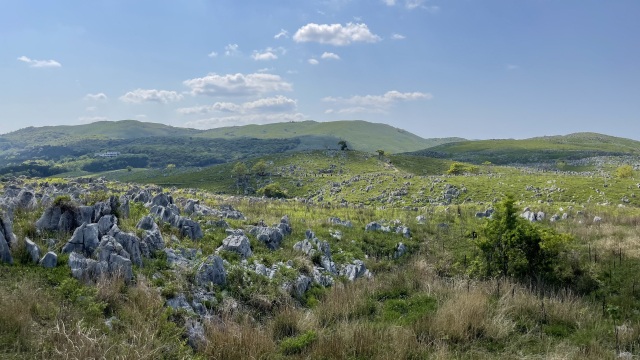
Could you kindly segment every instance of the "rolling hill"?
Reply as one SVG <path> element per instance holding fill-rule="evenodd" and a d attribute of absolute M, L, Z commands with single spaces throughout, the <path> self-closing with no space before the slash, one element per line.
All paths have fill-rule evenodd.
<path fill-rule="evenodd" d="M 474 141 L 468 140 L 444 144 L 414 152 L 408 153 L 412 155 L 425 156 L 477 163 L 488 161 L 497 164 L 525 163 L 546 162 L 560 160 L 573 160 L 596 156 L 607 156 L 636 155 L 640 154 L 640 141 L 594 133 L 583 132 L 566 135 L 538 137 L 520 140 L 508 139 L 476 140 Z"/>

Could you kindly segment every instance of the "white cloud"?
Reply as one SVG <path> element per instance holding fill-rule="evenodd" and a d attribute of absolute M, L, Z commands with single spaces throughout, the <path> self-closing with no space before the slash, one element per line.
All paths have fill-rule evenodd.
<path fill-rule="evenodd" d="M 317 42 L 323 44 L 328 44 L 338 46 L 345 46 L 357 42 L 375 43 L 381 40 L 379 36 L 372 33 L 369 29 L 366 24 L 362 23 L 355 24 L 350 22 L 344 26 L 340 24 L 320 24 L 310 23 L 297 30 L 293 38 L 295 42 Z"/>
<path fill-rule="evenodd" d="M 287 30 L 281 29 L 279 33 L 274 36 L 275 39 L 285 38 L 289 38 L 289 34 Z"/>
<path fill-rule="evenodd" d="M 214 58 L 218 56 L 218 53 L 214 51 L 213 51 L 207 55 L 209 56 L 207 57 Z"/>
<path fill-rule="evenodd" d="M 230 96 L 246 96 L 262 94 L 271 92 L 288 91 L 292 91 L 292 85 L 284 81 L 280 76 L 271 74 L 261 73 L 244 74 L 240 73 L 234 74 L 219 75 L 215 73 L 211 73 L 204 77 L 186 80 L 182 83 L 191 89 L 191 95 Z"/>
<path fill-rule="evenodd" d="M 276 69 L 272 67 L 270 68 L 262 68 L 257 70 L 258 73 L 266 73 L 271 72 L 275 70 Z"/>
<path fill-rule="evenodd" d="M 392 34 L 391 39 L 396 40 L 402 40 L 406 38 L 406 36 L 405 36 L 397 33 L 393 33 L 395 34 Z"/>
<path fill-rule="evenodd" d="M 119 98 L 121 101 L 129 103 L 156 102 L 165 104 L 169 102 L 180 101 L 184 96 L 174 91 L 159 90 L 153 89 L 137 89 L 127 93 Z"/>
<path fill-rule="evenodd" d="M 419 8 L 431 13 L 436 13 L 440 10 L 440 6 L 430 5 L 432 6 L 425 5 L 426 0 L 404 0 L 404 7 L 409 10 L 413 10 Z M 393 6 L 401 4 L 398 0 L 381 0 L 388 6 Z"/>
<path fill-rule="evenodd" d="M 108 121 L 108 118 L 103 116 L 96 116 L 90 117 L 82 116 L 78 118 L 78 120 L 79 122 L 84 124 L 96 122 L 101 121 Z"/>
<path fill-rule="evenodd" d="M 252 55 L 252 58 L 257 61 L 266 61 L 278 59 L 278 57 L 275 49 L 268 47 L 270 48 L 260 51 L 255 50 Z"/>
<path fill-rule="evenodd" d="M 39 68 L 57 68 L 62 66 L 58 61 L 54 60 L 39 60 L 31 59 L 25 56 L 21 56 L 16 59 L 18 60 L 27 63 L 30 67 Z"/>
<path fill-rule="evenodd" d="M 177 109 L 177 112 L 183 115 L 201 114 L 216 113 L 214 112 L 225 113 L 250 114 L 253 113 L 266 113 L 289 112 L 295 110 L 297 105 L 297 101 L 281 95 L 278 96 L 265 98 L 239 104 L 228 102 L 217 102 L 212 105 L 190 107 Z"/>
<path fill-rule="evenodd" d="M 409 92 L 403 93 L 393 90 L 381 95 L 374 95 L 354 96 L 349 98 L 333 97 L 327 97 L 322 99 L 322 101 L 345 106 L 343 108 L 335 111 L 339 113 L 372 112 L 383 112 L 398 102 L 420 100 L 429 100 L 433 98 L 432 94 L 419 92 Z"/>
<path fill-rule="evenodd" d="M 322 59 L 327 59 L 340 60 L 340 56 L 334 53 L 330 52 L 324 52 L 321 56 Z"/>
<path fill-rule="evenodd" d="M 103 93 L 98 93 L 94 94 L 88 93 L 90 94 L 85 95 L 84 100 L 93 101 L 107 101 L 108 99 L 107 95 Z"/>
<path fill-rule="evenodd" d="M 424 2 L 426 0 L 406 0 L 405 5 L 406 8 L 411 10 L 421 6 Z"/>
<path fill-rule="evenodd" d="M 396 4 L 396 0 L 382 0 L 382 2 L 389 6 L 394 6 Z"/>
<path fill-rule="evenodd" d="M 302 121 L 306 119 L 305 115 L 298 113 L 284 113 L 280 114 L 246 114 L 223 117 L 203 119 L 186 122 L 184 125 L 185 127 L 201 129 L 207 129 L 219 127 L 233 126 L 251 124 L 264 124 L 280 122 Z"/>
<path fill-rule="evenodd" d="M 318 65 L 319 63 L 319 61 L 315 59 L 311 58 L 312 59 L 308 59 L 308 63 L 312 65 Z"/>
<path fill-rule="evenodd" d="M 225 46 L 225 55 L 228 56 L 238 55 L 240 53 L 238 44 L 229 44 Z"/>

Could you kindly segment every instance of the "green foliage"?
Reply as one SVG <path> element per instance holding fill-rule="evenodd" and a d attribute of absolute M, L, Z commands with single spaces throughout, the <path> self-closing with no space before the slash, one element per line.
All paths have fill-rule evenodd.
<path fill-rule="evenodd" d="M 483 275 L 491 277 L 495 275 L 510 276 L 520 279 L 541 277 L 545 279 L 555 280 L 557 275 L 553 268 L 557 266 L 561 254 L 572 239 L 569 235 L 556 233 L 553 229 L 541 227 L 526 220 L 518 215 L 513 196 L 508 196 L 497 206 L 493 217 L 486 222 L 482 229 L 482 234 L 476 242 L 476 246 L 482 252 L 480 262 Z"/>
<path fill-rule="evenodd" d="M 286 355 L 290 355 L 299 354 L 305 351 L 309 347 L 316 341 L 318 337 L 316 331 L 310 330 L 298 336 L 284 339 L 280 344 L 280 348 L 282 353 Z"/>
<path fill-rule="evenodd" d="M 234 166 L 232 170 L 232 174 L 237 180 L 244 179 L 248 174 L 248 170 L 246 164 L 243 162 L 237 162 Z"/>
<path fill-rule="evenodd" d="M 90 172 L 98 172 L 111 170 L 124 169 L 129 166 L 139 168 L 146 167 L 149 163 L 149 156 L 145 154 L 140 154 L 138 155 L 121 155 L 115 158 L 103 159 L 96 159 L 82 166 L 82 170 Z"/>
<path fill-rule="evenodd" d="M 615 171 L 615 176 L 622 179 L 629 178 L 633 177 L 634 173 L 633 168 L 631 165 L 623 165 L 618 167 Z"/>
<path fill-rule="evenodd" d="M 458 162 L 453 162 L 455 163 L 452 163 L 447 171 L 447 174 L 452 175 L 461 175 L 465 173 L 476 173 L 479 169 L 475 166 L 470 165 Z"/>
<path fill-rule="evenodd" d="M 344 140 L 340 140 L 338 143 L 339 147 L 340 145 L 340 150 L 344 151 L 347 150 L 348 150 L 348 145 L 346 141 Z"/>
<path fill-rule="evenodd" d="M 265 161 L 263 160 L 259 160 L 253 165 L 252 170 L 251 170 L 253 174 L 255 174 L 259 176 L 265 176 L 267 173 L 267 166 Z"/>
<path fill-rule="evenodd" d="M 271 183 L 259 189 L 257 193 L 264 196 L 271 198 L 287 198 L 287 191 L 281 187 L 278 183 Z"/>

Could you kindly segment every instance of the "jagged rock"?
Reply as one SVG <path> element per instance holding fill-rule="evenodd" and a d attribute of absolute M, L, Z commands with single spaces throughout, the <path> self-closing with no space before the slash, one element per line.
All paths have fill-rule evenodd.
<path fill-rule="evenodd" d="M 400 226 L 396 228 L 396 233 L 401 234 L 406 238 L 410 238 L 411 237 L 411 233 L 409 228 L 404 226 Z"/>
<path fill-rule="evenodd" d="M 291 234 L 292 233 L 292 229 L 290 225 L 290 221 L 288 216 L 286 215 L 281 218 L 281 219 L 280 223 L 276 226 L 277 230 L 278 228 L 282 234 L 282 235 L 286 236 Z"/>
<path fill-rule="evenodd" d="M 118 211 L 120 217 L 124 219 L 128 219 L 130 215 L 130 201 L 128 196 L 124 195 L 119 198 L 119 202 Z"/>
<path fill-rule="evenodd" d="M 537 221 L 537 215 L 535 212 L 531 211 L 526 211 L 520 215 L 522 217 L 526 219 L 531 222 L 533 222 Z"/>
<path fill-rule="evenodd" d="M 41 231 L 53 231 L 70 232 L 74 230 L 83 223 L 82 220 L 82 216 L 79 212 L 79 208 L 68 204 L 54 205 L 48 207 L 42 215 L 36 222 L 36 228 Z"/>
<path fill-rule="evenodd" d="M 420 215 L 416 217 L 416 221 L 421 224 L 424 224 L 426 221 L 426 217 L 424 215 Z"/>
<path fill-rule="evenodd" d="M 99 236 L 98 224 L 88 224 L 84 223 L 75 230 L 70 240 L 63 246 L 62 251 L 64 253 L 68 253 L 75 252 L 84 254 L 87 257 L 91 257 L 93 253 L 100 243 Z"/>
<path fill-rule="evenodd" d="M 256 236 L 257 240 L 264 243 L 269 249 L 274 250 L 278 249 L 284 237 L 282 232 L 278 228 L 264 227 L 253 227 L 250 232 L 251 234 Z"/>
<path fill-rule="evenodd" d="M 93 222 L 94 212 L 94 207 L 92 206 L 79 206 L 76 211 L 77 216 L 76 220 L 78 224 L 82 224 L 85 223 L 89 224 Z"/>
<path fill-rule="evenodd" d="M 170 195 L 163 193 L 162 193 L 153 197 L 147 205 L 148 207 L 159 206 L 167 208 L 170 204 L 173 204 L 173 199 Z"/>
<path fill-rule="evenodd" d="M 400 258 L 401 257 L 405 254 L 407 253 L 407 247 L 402 242 L 398 243 L 398 244 L 394 253 L 394 259 Z"/>
<path fill-rule="evenodd" d="M 69 256 L 68 264 L 71 270 L 73 278 L 83 281 L 94 281 L 108 273 L 108 264 L 103 261 L 100 262 L 89 258 L 85 258 L 81 253 L 73 252 Z"/>
<path fill-rule="evenodd" d="M 539 221 L 543 221 L 545 219 L 546 215 L 544 212 L 540 211 L 536 214 L 536 220 Z"/>
<path fill-rule="evenodd" d="M 108 235 L 113 237 L 124 249 L 129 255 L 132 263 L 140 267 L 143 265 L 142 260 L 141 249 L 140 244 L 140 240 L 135 234 L 122 232 L 117 226 L 113 226 L 111 230 Z"/>
<path fill-rule="evenodd" d="M 370 222 L 372 223 L 367 224 L 365 228 L 365 231 L 377 231 L 382 229 L 382 227 L 379 223 L 375 222 Z"/>
<path fill-rule="evenodd" d="M 220 207 L 221 209 L 221 216 L 224 218 L 239 220 L 246 220 L 245 216 L 239 211 L 235 210 L 231 205 L 224 205 Z"/>
<path fill-rule="evenodd" d="M 334 282 L 334 278 L 329 275 L 323 273 L 319 268 L 315 267 L 314 266 L 313 273 L 313 281 L 321 286 L 326 287 L 333 286 Z"/>
<path fill-rule="evenodd" d="M 41 259 L 40 258 L 39 265 L 45 268 L 53 268 L 57 266 L 57 257 L 56 253 L 49 251 Z"/>
<path fill-rule="evenodd" d="M 192 319 L 187 319 L 185 326 L 187 333 L 187 344 L 196 351 L 203 344 L 207 342 L 205 335 L 204 327 L 202 325 L 199 321 Z"/>
<path fill-rule="evenodd" d="M 293 295 L 297 298 L 302 298 L 306 292 L 310 289 L 312 280 L 310 277 L 302 274 L 298 276 L 292 289 L 293 293 Z"/>
<path fill-rule="evenodd" d="M 568 213 L 563 213 L 562 218 L 562 220 L 567 220 L 569 217 Z"/>
<path fill-rule="evenodd" d="M 226 282 L 226 272 L 224 268 L 222 258 L 216 255 L 212 255 L 207 258 L 203 264 L 199 266 L 196 274 L 195 279 L 197 285 L 202 286 L 212 283 L 218 285 L 224 286 Z"/>
<path fill-rule="evenodd" d="M 221 248 L 222 250 L 231 251 L 235 252 L 241 255 L 242 258 L 247 258 L 252 256 L 252 252 L 249 239 L 244 235 L 231 235 L 224 239 Z"/>
<path fill-rule="evenodd" d="M 145 189 L 142 189 L 144 190 L 140 190 L 135 196 L 134 195 L 132 200 L 135 202 L 147 203 L 150 201 L 151 197 L 151 195 L 149 191 Z"/>
<path fill-rule="evenodd" d="M 37 202 L 35 193 L 29 189 L 21 189 L 17 196 L 12 201 L 14 207 L 19 209 L 32 210 L 37 207 Z"/>
<path fill-rule="evenodd" d="M 312 230 L 308 229 L 305 232 L 306 239 L 310 240 L 315 238 L 316 237 L 314 232 Z"/>
<path fill-rule="evenodd" d="M 600 223 L 602 220 L 602 218 L 598 216 L 595 216 L 593 220 L 594 223 Z"/>
<path fill-rule="evenodd" d="M 310 243 L 309 240 L 305 239 L 294 244 L 293 249 L 297 251 L 300 251 L 309 256 L 312 256 L 315 251 L 313 244 Z"/>
<path fill-rule="evenodd" d="M 214 227 L 227 229 L 231 227 L 230 226 L 225 220 L 221 220 L 211 221 L 211 220 L 206 223 L 206 224 Z"/>
<path fill-rule="evenodd" d="M 551 216 L 549 220 L 551 222 L 556 222 L 560 220 L 561 219 L 559 215 L 557 214 L 555 214 Z"/>
<path fill-rule="evenodd" d="M 188 218 L 179 216 L 175 222 L 175 226 L 179 229 L 182 236 L 187 237 L 193 240 L 198 240 L 204 237 L 202 230 L 198 222 Z"/>
<path fill-rule="evenodd" d="M 145 234 L 141 240 L 141 250 L 144 257 L 149 257 L 155 252 L 161 250 L 165 248 L 165 244 L 159 228 L 151 216 L 144 216 L 138 223 L 136 227 L 145 231 Z"/>
<path fill-rule="evenodd" d="M 166 300 L 166 305 L 171 308 L 175 310 L 179 310 L 181 309 L 188 312 L 194 312 L 194 310 L 186 299 L 185 295 L 182 292 L 174 297 Z"/>
<path fill-rule="evenodd" d="M 244 230 L 242 229 L 233 229 L 229 228 L 225 230 L 225 234 L 228 236 L 233 236 L 231 235 L 240 236 L 244 236 L 245 234 Z"/>
<path fill-rule="evenodd" d="M 166 223 L 173 224 L 176 217 L 180 215 L 172 208 L 160 206 L 153 206 L 150 210 L 151 215 L 160 221 Z"/>
<path fill-rule="evenodd" d="M 107 265 L 108 274 L 111 276 L 122 276 L 125 281 L 128 282 L 133 278 L 133 274 L 132 263 L 130 259 L 130 255 L 118 241 L 113 236 L 105 235 L 102 239 L 96 253 L 99 262 L 105 262 Z"/>
<path fill-rule="evenodd" d="M 165 247 L 164 251 L 167 257 L 167 264 L 172 267 L 176 267 L 175 266 L 183 268 L 187 268 L 191 261 L 180 252 L 176 252 L 174 249 L 166 248 Z"/>
<path fill-rule="evenodd" d="M 36 244 L 28 238 L 25 238 L 25 244 L 26 250 L 34 264 L 37 264 L 40 259 L 40 250 Z"/>
<path fill-rule="evenodd" d="M 9 216 L 4 213 L 0 218 L 0 261 L 11 264 L 13 263 L 12 254 L 11 256 L 10 248 L 16 241 L 16 237 L 13 231 L 13 224 Z"/>
<path fill-rule="evenodd" d="M 105 215 L 99 219 L 97 223 L 98 225 L 98 229 L 100 238 L 105 235 L 109 233 L 112 228 L 117 225 L 118 221 L 117 217 L 113 215 Z"/>
<path fill-rule="evenodd" d="M 348 280 L 353 281 L 358 278 L 369 275 L 369 273 L 363 261 L 359 260 L 353 260 L 352 264 L 348 264 L 344 266 L 341 272 L 341 275 L 344 275 Z"/>
<path fill-rule="evenodd" d="M 343 221 L 338 217 L 330 217 L 329 219 L 329 223 L 333 225 L 337 225 L 342 226 L 349 227 L 349 228 L 353 226 L 351 222 L 352 221 L 346 221 L 348 220 Z"/>

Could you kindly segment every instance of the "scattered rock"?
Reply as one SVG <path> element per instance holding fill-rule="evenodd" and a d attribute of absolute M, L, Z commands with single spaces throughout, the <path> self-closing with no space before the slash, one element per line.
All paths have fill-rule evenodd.
<path fill-rule="evenodd" d="M 223 250 L 235 252 L 241 255 L 242 258 L 247 258 L 252 256 L 252 252 L 249 239 L 244 235 L 231 235 L 224 239 L 221 248 L 219 248 Z"/>
<path fill-rule="evenodd" d="M 100 243 L 99 238 L 99 233 L 98 224 L 88 224 L 84 223 L 75 230 L 70 240 L 63 246 L 62 251 L 64 253 L 69 253 L 74 252 L 83 254 L 87 257 L 91 257 L 94 252 Z"/>
<path fill-rule="evenodd" d="M 216 255 L 212 255 L 207 258 L 203 264 L 199 266 L 195 278 L 196 284 L 200 286 L 204 286 L 210 283 L 223 286 L 226 284 L 226 272 L 224 268 L 222 258 Z"/>
<path fill-rule="evenodd" d="M 56 253 L 49 251 L 40 259 L 39 264 L 41 266 L 45 268 L 55 268 L 57 265 L 57 257 Z"/>
<path fill-rule="evenodd" d="M 26 250 L 30 257 L 32 262 L 35 264 L 39 263 L 40 257 L 40 250 L 36 244 L 28 238 L 25 238 L 25 244 Z"/>

